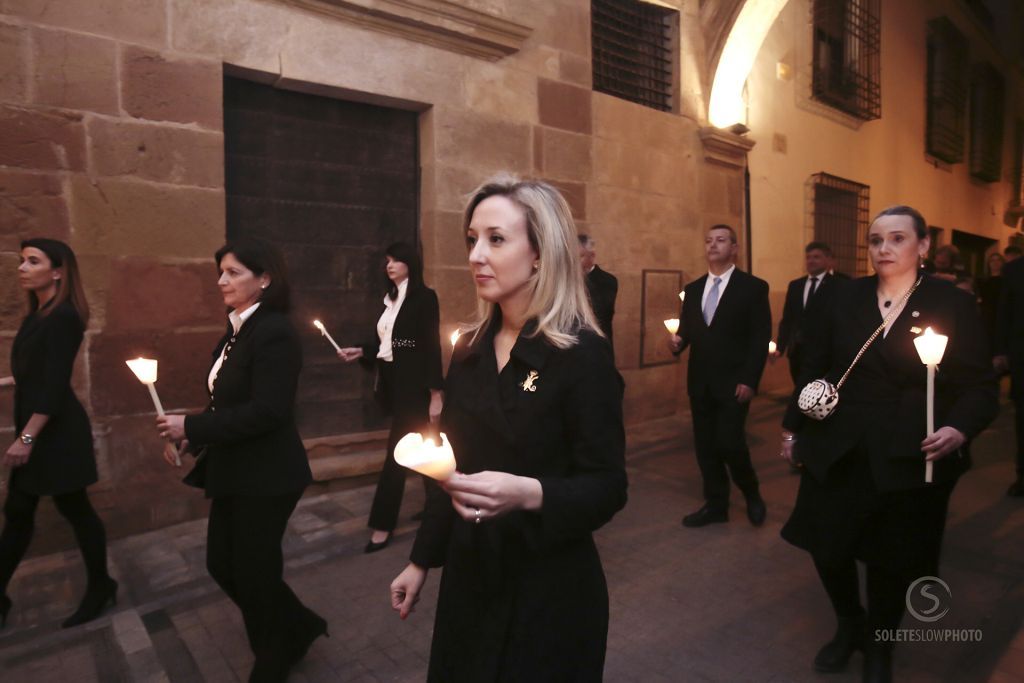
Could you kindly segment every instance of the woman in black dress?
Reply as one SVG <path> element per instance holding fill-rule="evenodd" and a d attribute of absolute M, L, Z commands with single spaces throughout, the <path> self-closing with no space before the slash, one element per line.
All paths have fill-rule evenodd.
<path fill-rule="evenodd" d="M 361 346 L 342 348 L 337 355 L 348 363 L 357 360 L 377 371 L 377 401 L 392 418 L 386 455 L 376 490 L 368 522 L 372 535 L 364 550 L 367 554 L 385 548 L 397 523 L 406 477 L 406 469 L 396 463 L 393 457 L 395 445 L 406 433 L 424 431 L 439 419 L 443 404 L 438 300 L 435 292 L 424 285 L 421 260 L 415 249 L 406 243 L 394 243 L 385 250 L 386 292 L 384 299 L 385 308 L 378 322 L 374 340 Z"/>
<path fill-rule="evenodd" d="M 212 577 L 241 611 L 255 661 L 249 681 L 284 682 L 291 667 L 303 658 L 314 640 L 328 631 L 326 621 L 302 604 L 283 579 L 282 539 L 289 519 L 312 477 L 305 450 L 295 423 L 295 399 L 302 362 L 300 340 L 288 318 L 289 286 L 284 258 L 276 247 L 256 239 L 240 239 L 223 246 L 215 255 L 220 274 L 219 285 L 225 305 L 230 309 L 228 330 L 213 351 L 210 371 L 204 382 L 211 401 L 201 414 L 157 417 L 158 430 L 163 437 L 182 445 L 182 450 L 200 454 L 186 481 L 204 488 L 212 502 L 208 522 L 207 567 Z M 165 452 L 165 457 L 173 466 L 175 454 Z"/>
<path fill-rule="evenodd" d="M 838 290 L 831 311 L 808 344 L 799 384 L 783 422 L 781 456 L 804 467 L 794 512 L 782 531 L 784 539 L 809 552 L 838 619 L 837 635 L 821 648 L 814 660 L 815 669 L 822 672 L 842 671 L 854 651 L 864 650 L 864 681 L 891 680 L 891 634 L 901 621 L 909 585 L 920 577 L 936 577 L 949 498 L 959 476 L 970 467 L 967 444 L 995 418 L 998 392 L 975 299 L 949 282 L 919 272 L 919 263 L 928 250 L 928 229 L 921 215 L 911 207 L 897 206 L 881 212 L 868 230 L 868 250 L 876 275 L 847 283 Z M 848 369 L 864 343 L 885 320 L 888 324 L 851 370 L 834 413 L 820 422 L 803 416 L 795 403 L 803 385 L 822 376 L 834 384 Z M 926 436 L 926 372 L 914 345 L 914 338 L 928 327 L 950 338 L 936 379 L 935 434 Z M 866 565 L 867 611 L 861 606 L 856 561 Z M 934 462 L 934 483 L 925 483 L 925 461 Z"/>
<path fill-rule="evenodd" d="M 108 604 L 116 601 L 117 583 L 107 572 L 105 527 L 88 500 L 86 487 L 98 481 L 90 420 L 71 387 L 73 365 L 90 316 L 74 254 L 64 242 L 48 239 L 32 239 L 22 242 L 18 282 L 28 294 L 29 314 L 20 327 L 11 351 L 12 376 L 2 383 L 14 386 L 16 439 L 3 456 L 3 464 L 10 469 L 8 491 L 4 507 L 5 524 L 0 539 L 0 626 L 4 625 L 13 601 L 6 595 L 6 587 L 31 542 L 35 512 L 41 496 L 51 496 L 58 510 L 72 526 L 87 572 L 87 589 L 79 608 L 61 626 L 68 628 L 97 618 Z"/>
<path fill-rule="evenodd" d="M 465 212 L 464 223 L 470 265 L 481 306 L 480 321 L 459 339 L 446 381 L 446 400 L 441 425 L 453 448 L 459 471 L 440 487 L 430 488 L 425 515 L 406 568 L 391 584 L 392 606 L 406 619 L 417 599 L 430 567 L 443 567 L 427 680 L 448 683 L 601 681 L 608 629 L 608 596 L 602 565 L 591 533 L 607 523 L 626 502 L 622 408 L 623 382 L 615 368 L 610 345 L 599 330 L 584 287 L 571 211 L 557 190 L 543 182 L 498 179 L 476 190 Z"/>

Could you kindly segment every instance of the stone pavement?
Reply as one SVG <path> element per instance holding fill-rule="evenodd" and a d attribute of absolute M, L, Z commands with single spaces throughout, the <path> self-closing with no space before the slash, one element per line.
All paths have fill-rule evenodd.
<path fill-rule="evenodd" d="M 751 413 L 752 448 L 769 510 L 768 523 L 759 530 L 748 525 L 742 504 L 733 506 L 731 523 L 697 530 L 682 529 L 679 518 L 700 505 L 700 484 L 685 420 L 662 420 L 629 430 L 630 504 L 597 536 L 611 592 L 611 621 L 606 682 L 713 681 L 859 681 L 860 657 L 855 656 L 846 674 L 822 676 L 811 671 L 810 660 L 835 627 L 808 557 L 780 540 L 778 530 L 791 508 L 798 480 L 775 455 L 782 399 L 758 398 Z M 121 583 L 119 606 L 92 624 L 63 632 L 58 623 L 75 608 L 84 574 L 76 551 L 33 558 L 22 564 L 9 590 L 15 605 L 7 629 L 0 632 L 0 682 L 13 683 L 144 681 L 244 681 L 252 662 L 238 612 L 209 579 L 204 570 L 204 521 L 196 521 L 117 541 L 110 548 L 111 570 Z M 365 479 L 312 493 L 299 504 L 286 539 L 287 578 L 298 594 L 330 621 L 331 638 L 318 640 L 289 681 L 423 681 L 439 577 L 432 571 L 419 609 L 402 623 L 387 606 L 388 582 L 404 565 L 415 527 L 407 521 L 390 548 L 374 555 L 362 555 L 373 482 Z M 995 426 L 975 442 L 976 468 L 964 478 L 954 494 L 941 571 L 953 594 L 949 614 L 934 627 L 982 629 L 982 643 L 907 643 L 896 650 L 896 681 L 1005 682 L 1024 680 L 1024 502 L 1003 497 L 1011 475 L 1012 421 L 1007 409 Z M 410 476 L 403 520 L 422 505 L 422 488 Z M 930 627 L 907 616 L 903 627 Z"/>

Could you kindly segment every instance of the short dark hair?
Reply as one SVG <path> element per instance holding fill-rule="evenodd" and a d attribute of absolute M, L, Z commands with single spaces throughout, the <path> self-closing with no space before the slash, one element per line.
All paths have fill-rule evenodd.
<path fill-rule="evenodd" d="M 872 223 L 885 216 L 907 216 L 912 219 L 914 230 L 919 240 L 926 239 L 929 235 L 926 221 L 920 212 L 910 206 L 902 205 L 896 205 L 887 208 L 878 213 L 873 220 Z"/>
<path fill-rule="evenodd" d="M 414 247 L 405 242 L 396 242 L 387 247 L 385 254 L 393 259 L 406 265 L 409 272 L 408 279 L 407 294 L 424 285 L 422 260 Z M 386 293 L 393 302 L 398 296 L 398 288 L 387 276 L 385 271 Z"/>
<path fill-rule="evenodd" d="M 729 232 L 732 244 L 738 244 L 738 237 L 736 231 L 730 226 L 726 224 L 715 224 L 710 227 L 707 232 L 710 232 L 714 230 L 725 230 Z"/>
<path fill-rule="evenodd" d="M 1004 255 L 1011 255 L 1020 256 L 1024 255 L 1024 251 L 1019 246 L 1015 245 L 1008 245 L 1003 252 Z"/>
<path fill-rule="evenodd" d="M 827 256 L 832 257 L 832 251 L 829 245 L 822 241 L 812 241 L 805 246 L 805 254 L 815 250 L 821 251 Z"/>
<path fill-rule="evenodd" d="M 271 281 L 267 288 L 262 292 L 259 301 L 262 306 L 275 311 L 286 312 L 290 309 L 290 287 L 285 259 L 279 248 L 261 239 L 250 237 L 242 237 L 228 242 L 216 252 L 215 257 L 218 269 L 224 256 L 231 254 L 243 265 L 257 276 L 268 274 Z"/>

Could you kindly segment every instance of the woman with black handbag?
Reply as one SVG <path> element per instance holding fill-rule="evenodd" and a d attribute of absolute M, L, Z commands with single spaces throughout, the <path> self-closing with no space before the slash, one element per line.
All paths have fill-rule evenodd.
<path fill-rule="evenodd" d="M 90 316 L 74 254 L 68 245 L 58 240 L 40 238 L 23 241 L 18 271 L 19 283 L 28 294 L 29 312 L 18 332 L 11 350 L 12 377 L 1 380 L 0 385 L 14 386 L 15 426 L 17 436 L 4 455 L 2 464 L 10 469 L 7 497 L 4 506 L 5 523 L 0 539 L 0 627 L 4 626 L 13 601 L 6 595 L 7 585 L 30 544 L 37 505 L 41 496 L 51 496 L 60 514 L 71 524 L 86 567 L 88 579 L 86 593 L 77 611 L 61 624 L 66 628 L 93 620 L 116 599 L 118 584 L 107 572 L 105 527 L 92 507 L 85 488 L 98 480 L 90 420 L 71 387 L 73 366 Z"/>
<path fill-rule="evenodd" d="M 363 552 L 372 553 L 387 547 L 397 522 L 405 485 L 406 469 L 396 463 L 393 456 L 396 444 L 407 433 L 425 431 L 439 419 L 443 404 L 438 300 L 435 292 L 424 284 L 420 257 L 412 246 L 400 242 L 390 245 L 385 251 L 385 308 L 378 321 L 374 338 L 358 347 L 342 348 L 337 355 L 346 362 L 359 361 L 377 372 L 376 392 L 379 404 L 392 418 L 386 454 L 368 520 L 372 534 Z M 433 485 L 424 480 L 425 486 Z"/>
<path fill-rule="evenodd" d="M 797 502 L 781 536 L 810 553 L 838 620 L 837 633 L 817 652 L 813 667 L 822 673 L 842 670 L 855 650 L 864 651 L 864 681 L 890 681 L 892 640 L 904 612 L 909 586 L 920 577 L 936 577 L 949 498 L 960 475 L 971 466 L 966 445 L 994 419 L 998 408 L 996 384 L 976 301 L 951 283 L 921 273 L 919 266 L 929 247 L 928 227 L 920 213 L 905 205 L 882 210 L 868 231 L 868 252 L 876 274 L 846 284 L 838 290 L 830 313 L 812 333 L 797 389 L 783 421 L 781 456 L 803 467 Z M 926 366 L 921 362 L 913 340 L 928 327 L 950 337 L 936 382 L 934 435 L 926 435 Z M 861 606 L 856 561 L 866 565 L 867 610 Z M 926 461 L 934 467 L 933 483 L 926 482 Z M 831 383 L 844 378 L 837 393 Z"/>
<path fill-rule="evenodd" d="M 307 456 L 295 423 L 294 404 L 302 362 L 300 341 L 288 317 L 289 287 L 284 259 L 277 248 L 256 239 L 241 239 L 225 245 L 215 255 L 220 275 L 218 283 L 226 306 L 230 309 L 228 330 L 214 350 L 206 383 L 211 402 L 202 414 L 168 416 L 156 418 L 160 436 L 182 444 L 182 449 L 200 453 L 200 459 L 185 481 L 202 486 L 212 501 L 208 523 L 207 566 L 211 576 L 240 609 L 255 660 L 249 681 L 285 681 L 290 668 L 304 656 L 315 639 L 327 633 L 327 623 L 300 601 L 284 581 L 281 542 L 288 520 L 312 477 Z M 174 465 L 174 454 L 165 452 L 165 460 Z"/>

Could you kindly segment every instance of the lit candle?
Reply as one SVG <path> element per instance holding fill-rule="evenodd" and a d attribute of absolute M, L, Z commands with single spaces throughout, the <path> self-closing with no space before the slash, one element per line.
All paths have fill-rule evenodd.
<path fill-rule="evenodd" d="M 147 386 L 156 411 L 159 416 L 164 416 L 165 412 L 154 385 L 158 376 L 158 361 L 154 359 L 140 358 L 126 361 L 126 365 L 130 368 L 140 382 Z M 180 459 L 176 452 L 175 457 L 176 465 L 180 467 L 181 464 Z"/>
<path fill-rule="evenodd" d="M 676 335 L 678 331 L 679 327 L 679 319 L 668 319 L 663 321 L 666 328 L 671 335 Z"/>
<path fill-rule="evenodd" d="M 453 347 L 454 348 L 458 340 L 461 335 L 461 330 L 457 329 L 450 335 L 450 340 Z"/>
<path fill-rule="evenodd" d="M 322 322 L 317 319 L 313 320 L 313 324 L 321 333 L 332 345 L 336 349 L 339 353 L 342 350 L 339 346 L 328 332 Z"/>
<path fill-rule="evenodd" d="M 445 434 L 440 432 L 441 446 L 436 446 L 432 437 L 425 438 L 419 433 L 408 433 L 396 445 L 393 453 L 396 463 L 439 481 L 445 481 L 455 472 L 456 464 L 453 451 Z"/>
<path fill-rule="evenodd" d="M 935 433 L 934 414 L 934 383 L 936 367 L 941 362 L 948 340 L 948 336 L 935 334 L 929 326 L 923 333 L 914 339 L 914 343 L 923 364 L 927 365 L 927 385 L 926 414 L 927 436 Z M 933 461 L 926 461 L 925 482 L 931 484 L 933 477 Z"/>
<path fill-rule="evenodd" d="M 768 346 L 768 350 L 769 354 L 775 354 L 777 351 L 777 344 L 773 341 L 770 340 Z"/>
<path fill-rule="evenodd" d="M 680 291 L 678 295 L 680 300 L 681 301 L 685 302 L 685 291 Z"/>

